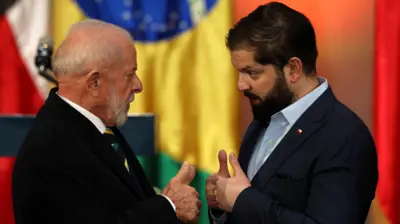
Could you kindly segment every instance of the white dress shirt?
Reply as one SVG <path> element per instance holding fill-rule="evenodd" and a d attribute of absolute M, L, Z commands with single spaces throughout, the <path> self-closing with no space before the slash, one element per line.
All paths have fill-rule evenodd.
<path fill-rule="evenodd" d="M 94 126 L 98 129 L 100 133 L 104 134 L 106 128 L 105 124 L 101 121 L 102 120 L 84 108 L 73 102 L 60 95 L 57 93 L 58 96 L 72 107 L 82 114 L 85 117 L 90 121 L 92 122 Z M 169 201 L 175 211 L 176 211 L 176 207 L 172 201 L 171 199 L 164 195 L 161 196 L 163 196 Z"/>
<path fill-rule="evenodd" d="M 317 88 L 285 108 L 271 116 L 271 121 L 267 128 L 262 129 L 250 159 L 247 171 L 247 175 L 250 181 L 252 180 L 260 168 L 272 153 L 276 147 L 302 114 L 328 89 L 328 81 L 322 77 L 318 77 L 320 84 Z M 212 216 L 214 224 L 223 224 L 226 220 L 226 213 L 218 218 Z"/>

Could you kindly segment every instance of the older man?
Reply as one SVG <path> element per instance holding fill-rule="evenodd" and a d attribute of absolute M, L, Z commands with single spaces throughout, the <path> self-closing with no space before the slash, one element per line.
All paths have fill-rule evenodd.
<path fill-rule="evenodd" d="M 201 204 L 198 198 L 198 194 L 189 184 L 194 176 L 194 168 L 186 163 L 163 191 L 161 195 L 156 195 L 146 177 L 136 157 L 121 134 L 115 126 L 121 125 L 126 121 L 129 105 L 134 99 L 134 94 L 142 92 L 142 85 L 136 73 L 137 68 L 136 51 L 129 33 L 111 24 L 93 20 L 87 20 L 74 25 L 55 54 L 53 69 L 60 86 L 51 90 L 49 97 L 37 115 L 36 121 L 23 143 L 16 160 L 13 175 L 13 198 L 16 224 L 42 223 L 69 223 L 73 224 L 106 223 L 178 223 L 179 219 L 185 222 L 197 220 Z"/>

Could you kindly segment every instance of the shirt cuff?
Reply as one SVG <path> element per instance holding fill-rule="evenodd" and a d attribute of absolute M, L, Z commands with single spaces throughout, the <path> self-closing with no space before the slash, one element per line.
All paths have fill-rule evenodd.
<path fill-rule="evenodd" d="M 213 221 L 213 224 L 222 224 L 226 222 L 227 217 L 226 212 L 224 212 L 220 215 L 217 218 L 216 216 L 218 215 L 214 214 L 213 215 L 213 211 L 210 207 L 210 214 Z"/>
<path fill-rule="evenodd" d="M 166 198 L 170 203 L 176 213 L 176 207 L 172 201 L 172 200 L 167 197 L 168 196 L 162 195 L 160 195 Z"/>

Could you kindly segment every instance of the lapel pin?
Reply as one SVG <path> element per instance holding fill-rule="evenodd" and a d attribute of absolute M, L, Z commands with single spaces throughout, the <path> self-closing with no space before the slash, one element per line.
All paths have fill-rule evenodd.
<path fill-rule="evenodd" d="M 297 129 L 296 133 L 299 135 L 302 133 L 302 129 Z"/>

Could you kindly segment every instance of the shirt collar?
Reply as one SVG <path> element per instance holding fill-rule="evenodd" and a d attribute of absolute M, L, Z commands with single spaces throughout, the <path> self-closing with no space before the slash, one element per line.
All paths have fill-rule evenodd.
<path fill-rule="evenodd" d="M 105 133 L 106 127 L 102 121 L 100 121 L 102 120 L 84 108 L 73 102 L 62 96 L 57 93 L 56 93 L 58 96 L 72 107 L 82 114 L 84 116 L 90 121 L 94 124 L 94 125 L 103 135 L 104 131 Z"/>
<path fill-rule="evenodd" d="M 318 87 L 306 95 L 296 101 L 271 117 L 272 118 L 278 114 L 280 114 L 284 116 L 289 123 L 289 124 L 293 125 L 304 112 L 323 94 L 328 87 L 328 83 L 327 79 L 322 77 L 318 77 L 320 84 Z"/>

